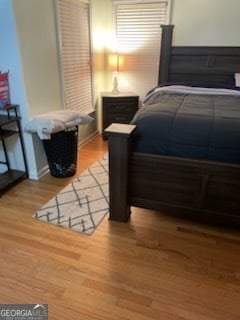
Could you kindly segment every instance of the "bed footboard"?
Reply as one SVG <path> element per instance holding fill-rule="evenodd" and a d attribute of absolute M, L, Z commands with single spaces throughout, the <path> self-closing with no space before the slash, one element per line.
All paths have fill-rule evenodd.
<path fill-rule="evenodd" d="M 239 197 L 240 191 L 240 169 L 239 165 L 208 161 L 171 157 L 149 154 L 137 153 L 132 151 L 132 134 L 135 129 L 135 125 L 113 124 L 105 130 L 108 137 L 109 147 L 109 185 L 110 207 L 110 219 L 118 221 L 126 222 L 130 215 L 130 206 L 140 207 L 160 211 L 164 211 L 207 222 L 229 226 L 240 226 L 240 212 L 239 214 L 240 201 Z"/>
<path fill-rule="evenodd" d="M 125 222 L 127 221 L 130 215 L 130 207 L 128 199 L 129 173 L 129 164 L 131 144 L 131 134 L 135 129 L 135 125 L 129 125 L 113 123 L 105 131 L 108 138 L 109 150 L 109 192 L 110 208 L 109 206 L 110 214 L 110 219 Z"/>

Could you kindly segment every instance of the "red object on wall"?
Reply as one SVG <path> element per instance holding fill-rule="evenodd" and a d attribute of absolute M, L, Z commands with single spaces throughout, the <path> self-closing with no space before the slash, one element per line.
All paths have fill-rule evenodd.
<path fill-rule="evenodd" d="M 9 72 L 2 73 L 0 70 L 0 109 L 5 107 L 10 104 L 10 97 L 9 80 Z"/>

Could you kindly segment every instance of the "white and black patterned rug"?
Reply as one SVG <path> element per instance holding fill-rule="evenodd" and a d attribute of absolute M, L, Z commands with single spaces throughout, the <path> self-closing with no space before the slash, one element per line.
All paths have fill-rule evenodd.
<path fill-rule="evenodd" d="M 108 185 L 108 153 L 102 158 L 85 171 L 77 178 L 75 179 L 66 187 L 39 210 L 35 213 L 33 217 L 39 220 L 54 224 L 80 232 L 87 234 L 91 234 L 102 220 L 108 212 L 109 208 Z"/>

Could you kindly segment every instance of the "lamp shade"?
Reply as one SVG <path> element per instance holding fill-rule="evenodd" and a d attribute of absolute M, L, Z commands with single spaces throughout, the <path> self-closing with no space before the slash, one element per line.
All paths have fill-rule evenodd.
<path fill-rule="evenodd" d="M 118 54 L 110 54 L 108 58 L 108 62 L 110 71 L 116 72 L 121 71 L 123 70 L 123 66 L 124 62 L 123 56 Z"/>

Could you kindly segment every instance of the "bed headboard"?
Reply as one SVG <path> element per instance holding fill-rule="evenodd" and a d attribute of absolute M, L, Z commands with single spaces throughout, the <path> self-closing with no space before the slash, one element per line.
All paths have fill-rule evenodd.
<path fill-rule="evenodd" d="M 234 73 L 240 73 L 240 47 L 231 47 L 191 46 L 172 46 L 172 36 L 174 25 L 162 25 L 162 34 L 160 58 L 158 84 L 169 82 L 189 82 L 189 81 L 197 83 L 215 83 L 224 85 L 233 84 L 234 78 Z"/>

